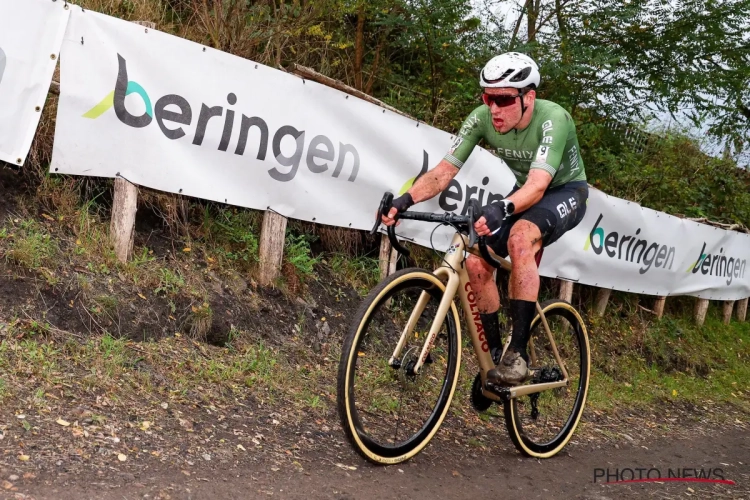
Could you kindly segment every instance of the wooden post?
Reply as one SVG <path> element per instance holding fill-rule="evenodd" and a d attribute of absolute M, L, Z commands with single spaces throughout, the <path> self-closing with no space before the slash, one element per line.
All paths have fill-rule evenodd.
<path fill-rule="evenodd" d="M 748 298 L 740 300 L 737 304 L 736 315 L 738 321 L 745 322 L 748 305 Z"/>
<path fill-rule="evenodd" d="M 607 304 L 611 294 L 611 289 L 600 288 L 597 294 L 594 311 L 597 316 L 603 316 L 606 309 Z"/>
<path fill-rule="evenodd" d="M 272 283 L 277 277 L 281 268 L 285 238 L 285 234 L 287 223 L 287 218 L 268 209 L 264 215 L 261 233 L 261 239 L 259 249 L 259 258 L 260 262 L 259 277 L 259 282 L 262 286 L 266 286 Z"/>
<path fill-rule="evenodd" d="M 658 296 L 654 302 L 653 311 L 657 319 L 661 319 L 663 315 L 665 305 L 666 297 L 664 296 Z"/>
<path fill-rule="evenodd" d="M 389 261 L 388 274 L 389 276 L 393 274 L 396 270 L 399 253 L 396 249 L 392 249 Z"/>
<path fill-rule="evenodd" d="M 734 305 L 734 301 L 724 301 L 723 312 L 723 323 L 725 324 L 729 324 L 731 320 L 732 313 Z"/>
<path fill-rule="evenodd" d="M 380 271 L 380 276 L 381 280 L 387 277 L 390 273 L 390 263 L 392 251 L 392 246 L 387 236 L 381 233 L 381 239 L 379 259 Z"/>
<path fill-rule="evenodd" d="M 703 325 L 709 304 L 709 299 L 698 299 L 696 303 L 695 310 L 695 320 L 698 325 Z"/>
<path fill-rule="evenodd" d="M 560 280 L 560 287 L 559 298 L 566 301 L 570 303 L 572 302 L 573 290 L 574 282 L 565 280 Z"/>
<path fill-rule="evenodd" d="M 114 195 L 111 218 L 110 231 L 110 239 L 114 246 L 116 256 L 120 262 L 124 263 L 128 260 L 133 248 L 135 217 L 136 217 L 138 192 L 137 186 L 118 176 L 114 181 Z"/>
<path fill-rule="evenodd" d="M 135 219 L 137 208 L 138 191 L 137 186 L 119 176 L 114 179 L 114 192 L 110 228 L 110 239 L 114 247 L 116 256 L 120 262 L 126 263 L 133 249 Z M 153 29 L 156 24 L 146 21 L 135 21 L 135 23 Z M 59 83 L 57 89 L 59 94 Z M 55 88 L 53 84 L 53 93 Z"/>

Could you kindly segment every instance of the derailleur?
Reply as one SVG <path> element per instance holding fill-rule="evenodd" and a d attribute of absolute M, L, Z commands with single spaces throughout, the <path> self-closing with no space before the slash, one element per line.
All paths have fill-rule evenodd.
<path fill-rule="evenodd" d="M 551 368 L 545 367 L 537 371 L 532 381 L 533 384 L 556 382 L 564 379 L 562 372 L 557 367 Z M 536 421 L 539 417 L 538 400 L 540 393 L 537 392 L 529 395 L 531 406 L 531 418 Z"/>

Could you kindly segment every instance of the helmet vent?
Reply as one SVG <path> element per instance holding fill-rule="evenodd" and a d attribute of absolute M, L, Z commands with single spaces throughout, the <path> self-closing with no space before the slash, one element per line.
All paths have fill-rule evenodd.
<path fill-rule="evenodd" d="M 490 79 L 486 78 L 486 76 L 483 71 L 482 75 L 484 80 L 489 83 L 496 83 L 502 81 L 515 71 L 515 69 L 507 69 L 499 78 L 495 79 Z"/>
<path fill-rule="evenodd" d="M 517 82 L 522 81 L 528 78 L 531 72 L 531 68 L 530 67 L 526 67 L 515 75 L 509 80 L 512 82 Z"/>

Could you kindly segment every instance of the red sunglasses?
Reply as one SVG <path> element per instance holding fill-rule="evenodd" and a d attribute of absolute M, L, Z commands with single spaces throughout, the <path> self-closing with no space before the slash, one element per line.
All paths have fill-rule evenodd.
<path fill-rule="evenodd" d="M 491 95 L 484 93 L 482 95 L 482 100 L 486 106 L 491 107 L 492 102 L 498 107 L 506 107 L 514 105 L 516 101 L 516 98 L 521 97 L 522 99 L 525 93 L 519 93 L 515 95 Z"/>

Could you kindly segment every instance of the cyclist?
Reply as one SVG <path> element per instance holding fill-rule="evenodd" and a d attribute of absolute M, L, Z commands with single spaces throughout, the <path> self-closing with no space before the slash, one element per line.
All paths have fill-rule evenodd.
<path fill-rule="evenodd" d="M 530 57 L 510 51 L 492 58 L 484 67 L 480 76 L 483 104 L 474 110 L 464 122 L 456 139 L 443 159 L 437 166 L 420 177 L 405 194 L 393 200 L 393 208 L 381 221 L 388 226 L 395 223 L 394 217 L 417 203 L 430 199 L 445 190 L 481 139 L 504 160 L 516 177 L 516 185 L 503 200 L 482 207 L 482 217 L 474 224 L 478 235 L 487 237 L 487 244 L 498 255 L 511 258 L 512 266 L 509 289 L 512 336 L 506 353 L 495 368 L 488 372 L 488 382 L 499 385 L 517 385 L 528 379 L 528 356 L 526 351 L 540 283 L 535 256 L 542 247 L 551 244 L 580 223 L 586 210 L 588 187 L 573 120 L 565 109 L 552 102 L 536 98 L 536 89 L 541 81 L 538 66 Z M 498 318 L 499 294 L 494 279 L 494 268 L 481 258 L 470 254 L 466 263 L 489 346 L 496 353 L 501 346 Z"/>

